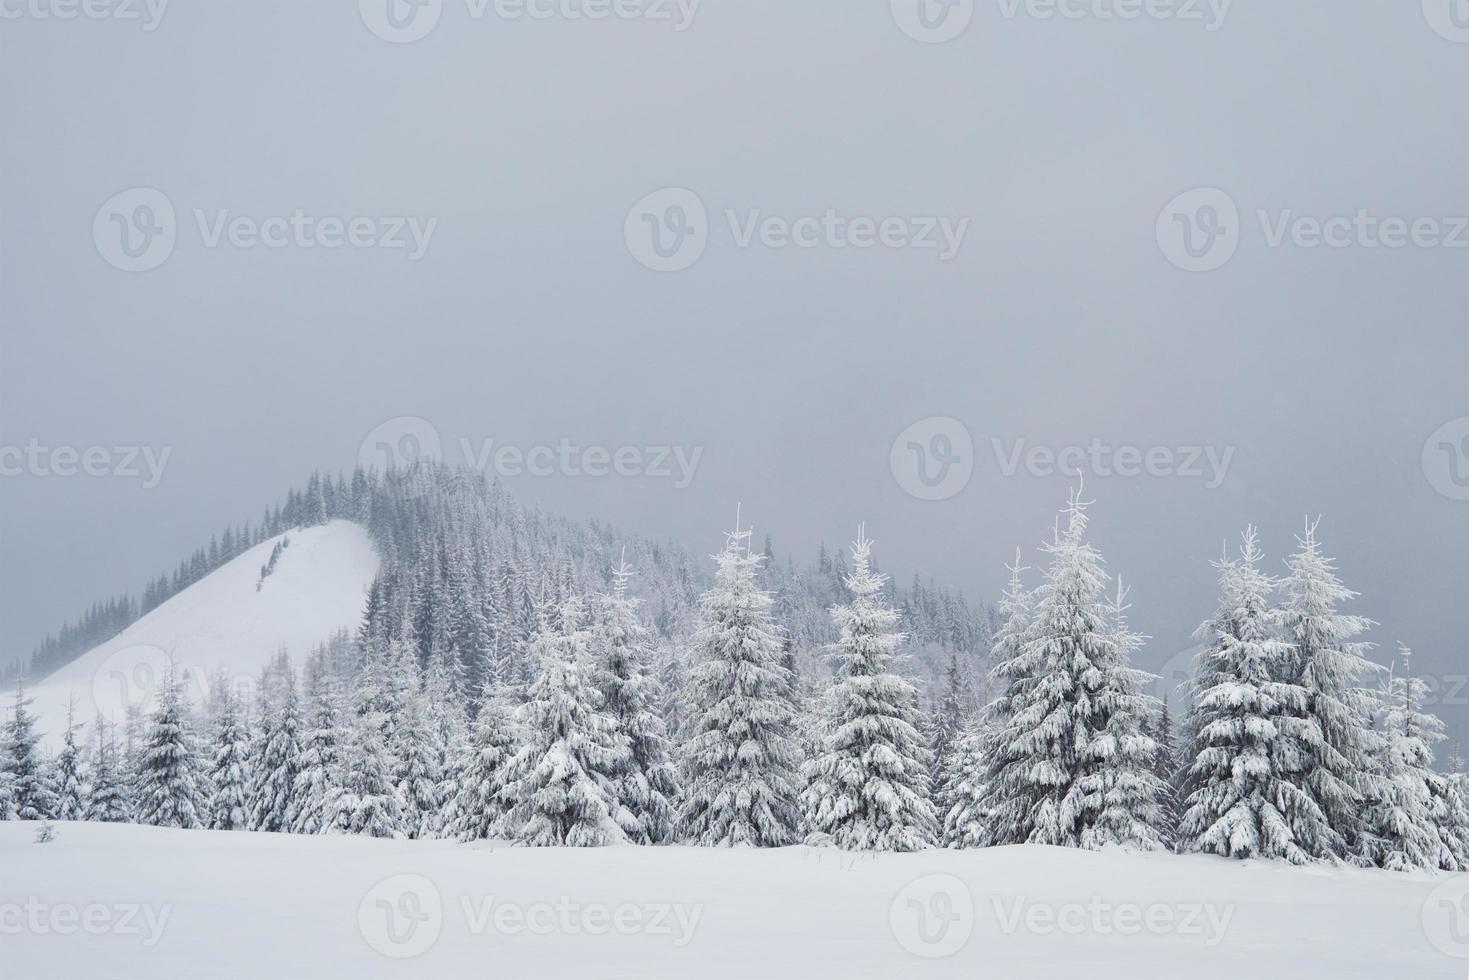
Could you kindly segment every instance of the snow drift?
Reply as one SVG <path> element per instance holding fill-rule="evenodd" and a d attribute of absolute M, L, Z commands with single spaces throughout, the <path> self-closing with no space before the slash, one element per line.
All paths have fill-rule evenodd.
<path fill-rule="evenodd" d="M 36 823 L 0 822 L 0 974 L 31 980 L 74 980 L 79 977 L 309 978 L 475 977 L 865 980 L 896 977 L 1013 980 L 1037 978 L 1256 980 L 1463 980 L 1469 963 L 1451 958 L 1469 951 L 1429 929 L 1444 879 L 1369 871 L 1030 846 L 863 856 L 797 847 L 767 850 L 672 847 L 542 848 L 158 829 L 138 826 L 58 823 L 54 842 L 35 844 Z"/>

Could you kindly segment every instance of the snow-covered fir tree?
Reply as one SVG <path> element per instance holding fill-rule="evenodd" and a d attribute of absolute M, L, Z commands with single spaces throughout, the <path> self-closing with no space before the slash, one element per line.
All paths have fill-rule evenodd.
<path fill-rule="evenodd" d="M 306 722 L 295 785 L 296 812 L 291 831 L 300 834 L 324 833 L 331 823 L 332 815 L 327 805 L 327 797 L 341 775 L 341 742 L 343 735 L 343 707 L 339 682 L 323 651 L 317 651 L 308 661 L 305 678 Z"/>
<path fill-rule="evenodd" d="M 930 799 L 929 750 L 918 730 L 917 689 L 891 669 L 904 636 L 893 629 L 899 618 L 883 596 L 886 577 L 871 569 L 871 544 L 861 527 L 852 549 L 853 569 L 844 581 L 852 601 L 830 610 L 840 634 L 836 650 L 837 681 L 829 698 L 822 751 L 807 763 L 807 787 L 804 797 L 809 832 L 830 835 L 836 847 L 850 850 L 915 851 L 934 845 L 938 824 Z"/>
<path fill-rule="evenodd" d="M 424 691 L 430 721 L 435 733 L 434 745 L 437 752 L 435 763 L 440 773 L 440 780 L 435 792 L 440 806 L 424 823 L 422 830 L 424 836 L 450 836 L 451 812 L 459 796 L 459 778 L 470 738 L 470 728 L 463 684 L 449 664 L 441 659 L 430 664 L 425 678 Z M 494 683 L 494 670 L 488 664 L 489 654 L 485 654 L 485 664 L 474 674 Z"/>
<path fill-rule="evenodd" d="M 201 826 L 207 803 L 203 789 L 204 774 L 185 696 L 184 684 L 170 665 L 162 681 L 155 710 L 149 722 L 141 753 L 140 770 L 138 774 L 137 818 L 141 823 L 154 826 L 193 829 Z"/>
<path fill-rule="evenodd" d="M 64 731 L 62 749 L 55 761 L 54 783 L 56 798 L 54 817 L 59 820 L 74 821 L 83 819 L 87 793 L 83 776 L 83 754 L 76 737 L 82 726 L 75 722 L 75 698 L 68 702 L 66 727 Z"/>
<path fill-rule="evenodd" d="M 212 741 L 212 755 L 209 766 L 210 795 L 206 823 L 208 829 L 234 831 L 249 829 L 250 745 L 249 732 L 241 712 L 238 697 L 226 687 L 219 694 Z"/>
<path fill-rule="evenodd" d="M 1433 769 L 1432 743 L 1442 738 L 1442 723 L 1422 709 L 1429 691 L 1423 681 L 1412 673 L 1412 652 L 1407 646 L 1400 646 L 1401 675 L 1391 674 L 1382 691 L 1378 717 L 1380 737 L 1377 741 L 1371 786 L 1366 803 L 1363 836 L 1365 861 L 1374 866 L 1394 871 L 1437 870 L 1452 862 L 1451 853 L 1446 855 L 1435 815 L 1435 789 L 1442 779 Z"/>
<path fill-rule="evenodd" d="M 957 744 L 970 724 L 968 705 L 970 692 L 967 679 L 960 668 L 957 652 L 951 652 L 941 697 L 934 710 L 924 720 L 933 775 L 932 796 L 939 815 L 946 812 L 953 804 L 949 782 L 960 766 L 957 756 Z"/>
<path fill-rule="evenodd" d="M 634 843 L 653 844 L 668 843 L 674 832 L 679 784 L 663 722 L 654 709 L 660 699 L 657 678 L 650 673 L 650 632 L 638 618 L 639 600 L 628 593 L 628 584 L 634 570 L 622 560 L 613 570 L 613 590 L 594 597 L 591 639 L 596 682 L 603 711 L 612 718 L 619 732 L 629 740 L 629 755 L 626 767 L 612 775 L 620 802 L 637 820 L 637 831 L 631 835 Z"/>
<path fill-rule="evenodd" d="M 342 747 L 340 776 L 328 791 L 324 806 L 331 819 L 324 832 L 385 838 L 402 837 L 400 809 L 396 789 L 391 778 L 391 758 L 384 743 L 383 730 L 385 722 L 380 713 L 373 712 L 365 715 L 355 715 L 347 727 L 347 738 Z"/>
<path fill-rule="evenodd" d="M 1377 669 L 1365 657 L 1371 645 L 1356 639 L 1373 625 L 1370 620 L 1338 611 L 1341 605 L 1357 597 L 1339 581 L 1333 562 L 1323 554 L 1316 536 L 1316 522 L 1306 526 L 1297 551 L 1288 561 L 1289 572 L 1283 583 L 1282 625 L 1284 638 L 1294 646 L 1290 678 L 1307 692 L 1307 713 L 1321 733 L 1321 740 L 1307 739 L 1301 743 L 1305 756 L 1301 771 L 1303 787 L 1320 806 L 1334 832 L 1331 838 L 1317 842 L 1311 857 L 1319 859 L 1345 859 L 1362 856 L 1362 804 L 1369 791 L 1372 765 L 1371 699 L 1361 690 L 1361 682 Z"/>
<path fill-rule="evenodd" d="M 1273 858 L 1302 864 L 1338 845 L 1339 838 L 1315 798 L 1305 788 L 1306 745 L 1323 741 L 1318 725 L 1307 714 L 1310 696 L 1294 676 L 1292 645 L 1280 638 L 1280 614 L 1271 601 L 1276 582 L 1260 568 L 1262 557 L 1254 527 L 1246 530 L 1238 560 L 1221 559 L 1217 564 L 1221 596 L 1217 611 L 1196 633 L 1205 644 L 1197 659 L 1188 734 L 1189 792 L 1180 826 L 1181 849 L 1240 858 Z"/>
<path fill-rule="evenodd" d="M 394 772 L 395 787 L 399 800 L 401 828 L 406 837 L 434 837 L 437 817 L 443 802 L 439 795 L 444 776 L 442 765 L 445 749 L 441 742 L 439 729 L 432 718 L 423 694 L 416 690 L 416 678 L 411 680 L 404 701 L 404 710 L 395 734 L 394 757 L 396 764 Z"/>
<path fill-rule="evenodd" d="M 792 684 L 789 670 L 782 664 L 782 635 L 771 617 L 772 597 L 756 584 L 763 557 L 749 551 L 751 531 L 739 529 L 738 522 L 718 557 L 715 586 L 701 597 L 697 664 L 693 669 L 688 691 L 689 735 L 682 752 L 686 784 L 680 819 L 684 840 L 701 846 L 782 846 L 794 842 L 801 821 L 797 768 L 802 760 L 792 732 L 794 713 L 788 697 Z"/>
<path fill-rule="evenodd" d="M 1176 848 L 1178 840 L 1178 830 L 1181 817 L 1177 792 L 1178 759 L 1175 724 L 1171 707 L 1169 693 L 1165 692 L 1161 707 L 1149 732 L 1157 746 L 1154 762 L 1154 773 L 1157 777 L 1161 788 L 1159 802 L 1161 813 L 1160 829 L 1165 846 L 1171 850 Z"/>
<path fill-rule="evenodd" d="M 1115 597 L 1107 606 L 1106 630 L 1112 649 L 1098 658 L 1097 668 L 1104 675 L 1094 699 L 1106 723 L 1079 755 L 1079 773 L 1076 784 L 1082 795 L 1082 811 L 1089 816 L 1081 837 L 1082 846 L 1095 850 L 1114 845 L 1144 850 L 1166 849 L 1170 833 L 1166 811 L 1167 785 L 1157 774 L 1158 744 L 1148 730 L 1158 708 L 1157 702 L 1143 691 L 1151 676 L 1131 667 L 1132 657 L 1147 641 L 1129 628 L 1127 617 L 1127 591 L 1119 578 Z"/>
<path fill-rule="evenodd" d="M 448 809 L 444 835 L 463 842 L 512 836 L 513 830 L 506 821 L 513 801 L 508 791 L 509 764 L 517 748 L 516 727 L 508 697 L 502 688 L 495 684 L 485 691 L 472 727 L 471 739 L 458 767 L 456 794 Z"/>
<path fill-rule="evenodd" d="M 629 740 L 618 730 L 614 720 L 600 710 L 601 697 L 591 681 L 590 634 L 585 628 L 582 600 L 573 596 L 563 603 L 556 622 L 545 621 L 530 646 L 541 670 L 517 716 L 525 741 L 510 762 L 508 795 L 513 801 L 510 817 L 522 842 L 531 846 L 600 846 L 621 841 L 639 832 L 639 821 L 621 805 L 614 779 L 630 765 Z"/>
<path fill-rule="evenodd" d="M 265 832 L 289 832 L 294 825 L 297 809 L 296 779 L 300 771 L 301 733 L 300 705 L 297 692 L 295 672 L 285 651 L 281 651 L 263 673 L 260 688 L 259 725 L 253 745 L 249 764 L 251 781 L 248 800 L 250 829 Z"/>
<path fill-rule="evenodd" d="M 1033 843 L 1092 848 L 1118 843 L 1139 847 L 1158 847 L 1158 785 L 1153 769 L 1156 744 L 1141 730 L 1153 707 L 1141 690 L 1146 676 L 1130 667 L 1131 635 L 1115 625 L 1104 598 L 1108 580 L 1101 555 L 1086 540 L 1088 504 L 1074 491 L 1065 512 L 1066 524 L 1043 549 L 1051 557 L 1028 614 L 1016 571 L 1005 604 L 1007 619 L 997 656 L 1019 651 L 998 663 L 994 673 L 1005 689 L 993 708 L 994 748 L 987 788 L 994 798 L 992 829 L 995 843 Z"/>
<path fill-rule="evenodd" d="M 130 794 L 130 778 L 124 767 L 124 759 L 116 738 L 115 725 L 106 721 L 99 713 L 94 725 L 96 744 L 93 754 L 84 819 L 94 822 L 115 823 L 128 822 L 131 817 Z"/>
<path fill-rule="evenodd" d="M 53 782 L 39 748 L 41 737 L 29 708 L 34 701 L 25 695 L 23 687 L 17 686 L 12 710 L 3 730 L 3 752 L 0 756 L 0 769 L 8 778 L 9 809 L 19 820 L 46 820 L 54 818 L 58 802 Z"/>
<path fill-rule="evenodd" d="M 1018 548 L 1014 562 L 1007 566 L 1011 577 L 997 609 L 1001 627 L 995 632 L 992 656 L 995 663 L 990 675 L 991 682 L 1000 688 L 997 697 L 984 708 L 980 733 L 985 745 L 981 755 L 985 768 L 975 787 L 984 795 L 983 805 L 976 808 L 980 815 L 979 828 L 984 845 L 1018 844 L 1028 840 L 1034 827 L 1034 815 L 1045 787 L 1030 780 L 1020 742 L 1025 733 L 1017 728 L 1014 719 L 1027 705 L 1035 685 L 1033 664 L 1024 656 L 1031 627 L 1033 598 L 1023 582 L 1024 568 Z M 942 803 L 951 810 L 956 800 L 945 798 Z M 950 778 L 957 767 L 947 766 L 945 778 Z"/>
<path fill-rule="evenodd" d="M 989 795 L 986 791 L 987 757 L 989 742 L 982 721 L 975 721 L 956 741 L 952 755 L 954 770 L 949 774 L 947 800 L 949 809 L 942 815 L 942 846 L 949 848 L 976 848 L 986 846 L 990 837 Z"/>

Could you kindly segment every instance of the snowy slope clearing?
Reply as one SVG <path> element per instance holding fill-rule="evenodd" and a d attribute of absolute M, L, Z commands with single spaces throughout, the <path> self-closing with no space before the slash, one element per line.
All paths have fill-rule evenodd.
<path fill-rule="evenodd" d="M 98 710 L 120 723 L 128 702 L 150 709 L 157 689 L 157 681 L 170 657 L 184 675 L 193 704 L 200 705 L 216 669 L 224 669 L 235 686 L 251 685 L 265 663 L 284 646 L 299 666 L 312 647 L 338 630 L 355 628 L 360 621 L 367 592 L 381 562 L 365 529 L 348 521 L 332 521 L 328 525 L 292 531 L 273 571 L 257 592 L 261 569 L 268 561 L 277 538 L 259 544 L 153 610 L 117 636 L 50 675 L 32 690 L 40 728 L 53 752 L 63 725 L 69 696 L 77 699 L 76 721 L 90 725 Z"/>
<path fill-rule="evenodd" d="M 710 978 L 836 980 L 871 978 L 1036 978 L 1249 980 L 1462 980 L 1469 972 L 1469 944 L 1469 912 L 1440 903 L 1446 889 L 1464 895 L 1459 879 L 1232 862 L 1214 858 L 1082 852 L 1033 846 L 862 858 L 799 847 L 764 851 L 621 847 L 579 850 L 155 829 L 130 825 L 58 824 L 56 841 L 33 843 L 37 824 L 0 825 L 0 976 L 38 980 L 86 978 L 329 980 L 333 978 Z"/>

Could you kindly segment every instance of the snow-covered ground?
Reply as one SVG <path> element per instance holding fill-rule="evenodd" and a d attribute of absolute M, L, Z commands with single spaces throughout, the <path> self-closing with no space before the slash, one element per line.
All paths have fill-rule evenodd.
<path fill-rule="evenodd" d="M 348 521 L 334 521 L 324 526 L 292 531 L 272 573 L 257 592 L 261 567 L 268 561 L 277 537 L 256 546 L 153 610 L 123 632 L 47 677 L 32 692 L 40 727 L 54 751 L 70 696 L 77 699 L 77 721 L 90 724 L 99 709 L 115 721 L 121 721 L 128 701 L 150 708 L 165 661 L 171 658 L 186 677 L 190 698 L 199 705 L 216 669 L 225 669 L 232 683 L 248 686 L 268 660 L 284 646 L 299 665 L 313 646 L 339 630 L 359 625 L 367 592 L 381 562 L 365 529 Z"/>
<path fill-rule="evenodd" d="M 619 847 L 581 850 L 172 830 L 116 825 L 58 824 L 56 841 L 34 844 L 36 824 L 0 823 L 0 977 L 32 980 L 98 978 L 328 980 L 332 978 L 709 978 L 837 980 L 868 978 L 1159 978 L 1279 980 L 1464 980 L 1469 964 L 1437 949 L 1469 935 L 1469 913 L 1439 905 L 1443 883 L 1426 876 L 1239 863 L 1210 858 L 1083 852 L 1034 847 L 853 858 L 799 847 L 759 851 Z M 1465 920 L 1424 925 L 1425 902 L 1432 916 L 1457 914 Z"/>

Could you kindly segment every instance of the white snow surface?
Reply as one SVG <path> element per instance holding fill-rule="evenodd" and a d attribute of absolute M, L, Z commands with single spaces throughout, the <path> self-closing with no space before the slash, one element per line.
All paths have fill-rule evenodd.
<path fill-rule="evenodd" d="M 1469 964 L 1436 951 L 1421 925 L 1425 902 L 1439 882 L 1429 876 L 1236 862 L 1214 857 L 1096 853 L 1030 846 L 865 857 L 797 847 L 770 850 L 618 847 L 579 849 L 154 829 L 140 826 L 59 823 L 54 841 L 35 844 L 36 823 L 0 822 L 0 976 L 28 980 L 95 978 L 316 980 L 420 977 L 595 980 L 617 978 L 863 980 L 870 978 L 1038 978 L 1240 980 L 1463 980 Z M 1221 934 L 1204 914 L 1193 933 L 1096 929 L 1090 913 L 1065 912 L 1102 902 L 1120 908 L 1184 910 L 1206 904 L 1229 919 Z M 1028 928 L 1054 909 L 1069 928 Z M 1019 927 L 1008 932 L 1003 924 L 1017 907 L 1024 910 Z M 931 915 L 920 937 L 915 907 Z M 953 900 L 935 901 L 934 882 Z"/>
<path fill-rule="evenodd" d="M 170 657 L 185 678 L 191 701 L 199 707 L 217 668 L 226 671 L 231 684 L 242 689 L 255 682 L 264 664 L 284 647 L 299 667 L 313 646 L 340 630 L 359 625 L 368 591 L 381 561 L 364 527 L 339 519 L 324 526 L 296 530 L 261 543 L 157 607 L 121 633 L 48 676 L 30 692 L 49 750 L 58 749 L 69 697 L 76 697 L 76 721 L 90 726 L 98 710 L 120 724 L 128 701 L 151 708 L 162 669 Z M 257 582 L 276 542 L 289 537 L 273 572 L 257 592 Z M 8 694 L 0 707 L 11 708 Z"/>

